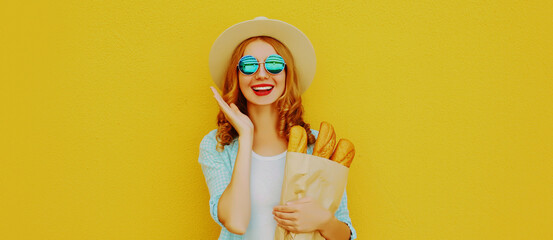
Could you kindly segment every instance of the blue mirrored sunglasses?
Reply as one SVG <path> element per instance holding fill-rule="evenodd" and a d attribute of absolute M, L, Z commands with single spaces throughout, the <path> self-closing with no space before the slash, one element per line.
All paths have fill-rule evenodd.
<path fill-rule="evenodd" d="M 238 67 L 239 71 L 246 75 L 250 75 L 256 73 L 259 68 L 259 64 L 263 64 L 268 73 L 277 74 L 284 70 L 286 64 L 285 64 L 284 60 L 280 55 L 276 54 L 271 54 L 273 55 L 268 56 L 264 63 L 259 63 L 256 58 L 250 55 L 243 56 L 240 60 L 237 67 Z"/>

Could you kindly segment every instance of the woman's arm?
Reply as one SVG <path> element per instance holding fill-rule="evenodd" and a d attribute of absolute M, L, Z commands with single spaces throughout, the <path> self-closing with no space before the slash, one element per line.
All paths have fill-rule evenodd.
<path fill-rule="evenodd" d="M 354 228 L 352 227 L 348 209 L 347 208 L 347 198 L 346 191 L 344 191 L 340 205 L 334 216 L 330 211 L 322 207 L 318 201 L 316 201 L 310 197 L 305 197 L 298 200 L 289 202 L 284 205 L 275 206 L 273 212 L 274 218 L 277 222 L 278 225 L 289 231 L 298 233 L 318 231 L 327 239 L 356 239 L 356 234 Z"/>
<path fill-rule="evenodd" d="M 251 210 L 250 205 L 250 166 L 253 141 L 253 136 L 240 136 L 238 141 L 239 143 L 238 151 L 231 180 L 229 184 L 219 199 L 218 212 L 219 221 L 232 233 L 241 235 L 245 233 L 249 223 Z"/>
<path fill-rule="evenodd" d="M 298 200 L 289 202 L 284 205 L 275 206 L 273 212 L 274 218 L 279 226 L 289 231 L 296 233 L 319 231 L 324 238 L 331 240 L 346 240 L 350 239 L 350 230 L 347 224 L 338 220 L 330 211 L 322 207 L 319 202 L 310 197 L 305 197 Z"/>
<path fill-rule="evenodd" d="M 350 231 L 351 237 L 352 240 L 357 238 L 357 236 L 355 228 L 353 227 L 351 219 L 349 215 L 348 205 L 347 190 L 344 190 L 340 204 L 337 210 L 334 215 L 335 218 L 339 221 L 346 224 L 348 227 Z"/>
<path fill-rule="evenodd" d="M 326 239 L 329 240 L 346 240 L 350 239 L 351 233 L 349 227 L 346 223 L 339 221 L 336 217 L 332 216 L 332 218 L 319 229 L 320 234 Z"/>
<path fill-rule="evenodd" d="M 249 223 L 250 217 L 250 167 L 253 142 L 254 125 L 247 115 L 241 112 L 234 103 L 228 104 L 214 87 L 211 87 L 214 97 L 225 117 L 231 124 L 239 134 L 238 140 L 239 145 L 232 175 L 230 182 L 224 191 L 219 200 L 217 211 L 218 219 L 230 232 L 241 235 L 245 233 Z"/>

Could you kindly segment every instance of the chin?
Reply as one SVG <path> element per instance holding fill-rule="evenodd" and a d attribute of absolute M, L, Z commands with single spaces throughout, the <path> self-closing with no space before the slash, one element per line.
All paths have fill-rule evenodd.
<path fill-rule="evenodd" d="M 247 98 L 248 104 L 259 105 L 259 106 L 268 105 L 275 103 L 277 99 L 276 97 L 266 97 L 268 96 L 260 97 L 255 95 L 253 96 L 249 96 L 251 97 Z"/>
<path fill-rule="evenodd" d="M 261 101 L 247 101 L 250 103 L 254 105 L 258 105 L 261 106 L 274 104 L 276 101 L 276 99 L 271 99 L 273 100 Z"/>

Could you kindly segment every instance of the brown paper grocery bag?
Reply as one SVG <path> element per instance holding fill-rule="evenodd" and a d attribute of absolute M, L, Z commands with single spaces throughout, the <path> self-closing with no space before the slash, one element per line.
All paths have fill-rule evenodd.
<path fill-rule="evenodd" d="M 328 159 L 303 153 L 291 152 L 287 152 L 280 204 L 283 205 L 289 201 L 293 201 L 308 196 L 318 200 L 323 207 L 335 213 L 339 206 L 346 186 L 349 168 Z M 275 240 L 325 240 L 318 231 L 307 233 L 292 233 L 278 226 L 275 232 Z"/>

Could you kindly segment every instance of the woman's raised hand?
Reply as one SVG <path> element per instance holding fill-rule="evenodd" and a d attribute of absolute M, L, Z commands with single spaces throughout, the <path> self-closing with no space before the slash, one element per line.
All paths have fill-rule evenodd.
<path fill-rule="evenodd" d="M 214 94 L 214 96 L 219 105 L 220 108 L 223 112 L 226 118 L 236 130 L 240 136 L 246 136 L 253 137 L 254 130 L 254 126 L 252 122 L 248 116 L 242 113 L 234 103 L 231 103 L 230 106 L 224 101 L 218 92 L 214 87 L 210 87 Z"/>

